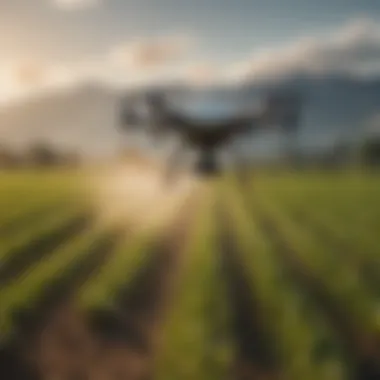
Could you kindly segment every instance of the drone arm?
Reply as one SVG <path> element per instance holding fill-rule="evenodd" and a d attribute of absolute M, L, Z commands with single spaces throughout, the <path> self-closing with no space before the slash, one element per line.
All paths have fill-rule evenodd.
<path fill-rule="evenodd" d="M 189 118 L 174 111 L 167 108 L 166 108 L 163 113 L 163 117 L 162 119 L 165 124 L 170 128 L 175 131 L 182 132 L 188 132 L 197 124 Z"/>
<path fill-rule="evenodd" d="M 245 133 L 249 131 L 261 129 L 262 125 L 259 118 L 255 115 L 244 115 L 228 120 L 220 126 L 217 130 L 217 132 L 221 139 L 226 140 L 242 133 Z"/>

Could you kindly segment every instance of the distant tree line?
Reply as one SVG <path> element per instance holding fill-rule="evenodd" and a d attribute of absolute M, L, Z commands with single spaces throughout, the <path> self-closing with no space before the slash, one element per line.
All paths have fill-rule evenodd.
<path fill-rule="evenodd" d="M 337 167 L 348 166 L 352 165 L 367 168 L 375 168 L 380 167 L 380 136 L 369 136 L 359 142 L 341 141 L 337 142 L 326 156 L 325 163 L 328 166 Z"/>
<path fill-rule="evenodd" d="M 0 146 L 0 168 L 11 169 L 30 167 L 73 167 L 81 165 L 81 159 L 78 153 L 74 151 L 67 151 L 59 150 L 50 144 L 41 142 L 33 145 L 23 151 L 18 152 L 15 150 L 4 146 Z"/>
<path fill-rule="evenodd" d="M 365 166 L 374 167 L 380 167 L 380 136 L 374 139 L 369 139 L 365 142 L 361 148 L 360 156 L 362 161 Z"/>
<path fill-rule="evenodd" d="M 275 160 L 269 163 L 261 162 L 255 164 L 253 161 L 253 166 L 265 167 L 269 165 L 269 167 L 285 166 L 291 165 L 303 168 L 317 167 L 327 169 L 335 169 L 344 168 L 348 166 L 361 166 L 365 168 L 380 168 L 380 135 L 376 136 L 370 136 L 359 143 L 350 141 L 341 140 L 336 142 L 331 148 L 312 153 L 308 152 L 300 153 L 286 160 L 283 157 L 279 162 Z M 21 152 L 0 145 L 0 169 L 11 169 L 31 167 L 75 167 L 80 166 L 83 162 L 81 156 L 75 151 L 58 149 L 52 145 L 44 142 L 40 142 L 32 145 Z M 131 162 L 143 164 L 151 161 L 137 149 L 127 149 L 120 154 L 119 160 L 126 162 Z"/>
<path fill-rule="evenodd" d="M 296 149 L 272 159 L 266 159 L 258 161 L 252 161 L 247 165 L 257 168 L 264 168 L 272 170 L 279 170 L 291 167 L 293 169 L 307 170 L 310 169 L 337 170 L 351 168 L 374 169 L 380 169 L 380 135 L 372 135 L 360 140 L 350 140 L 342 139 L 338 140 L 329 147 L 321 148 L 313 151 L 301 150 Z"/>

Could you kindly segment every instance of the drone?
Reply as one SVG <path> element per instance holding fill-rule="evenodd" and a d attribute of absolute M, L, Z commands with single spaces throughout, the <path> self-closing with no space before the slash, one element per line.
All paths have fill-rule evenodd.
<path fill-rule="evenodd" d="M 194 169 L 199 174 L 207 176 L 216 176 L 223 170 L 218 158 L 218 153 L 235 139 L 249 133 L 253 133 L 274 128 L 280 128 L 287 136 L 290 142 L 294 141 L 300 123 L 301 99 L 299 95 L 290 91 L 278 91 L 270 93 L 257 106 L 257 102 L 241 109 L 234 115 L 220 119 L 200 119 L 195 117 L 187 112 L 177 110 L 173 104 L 176 96 L 162 90 L 155 90 L 138 93 L 125 97 L 122 102 L 120 124 L 123 131 L 144 130 L 150 134 L 156 141 L 164 139 L 173 134 L 177 136 L 181 142 L 179 149 L 172 156 L 169 163 L 170 172 L 174 172 L 181 164 L 185 148 L 188 147 L 197 153 L 197 161 Z"/>

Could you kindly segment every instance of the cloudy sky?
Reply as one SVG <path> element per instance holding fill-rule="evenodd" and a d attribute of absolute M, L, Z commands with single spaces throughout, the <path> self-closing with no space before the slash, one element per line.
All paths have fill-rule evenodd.
<path fill-rule="evenodd" d="M 380 1 L 368 0 L 321 0 L 317 1 L 299 0 L 0 0 L 0 99 L 8 99 L 51 86 L 62 85 L 91 77 L 114 84 L 137 83 L 158 78 L 182 77 L 197 84 L 219 79 L 228 80 L 249 76 L 253 78 L 265 76 L 282 75 L 294 71 L 344 71 L 362 73 L 376 73 L 380 71 Z"/>

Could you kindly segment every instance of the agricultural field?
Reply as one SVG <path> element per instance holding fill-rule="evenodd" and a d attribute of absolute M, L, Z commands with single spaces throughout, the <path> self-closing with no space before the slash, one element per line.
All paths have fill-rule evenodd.
<path fill-rule="evenodd" d="M 184 178 L 177 184 L 168 186 L 151 172 L 112 170 L 81 171 L 5 172 L 0 174 L 0 379 L 124 380 L 133 379 L 186 380 L 256 379 L 263 380 L 380 380 L 380 175 L 360 172 L 334 173 L 253 173 L 242 178 L 230 174 L 202 182 Z"/>

